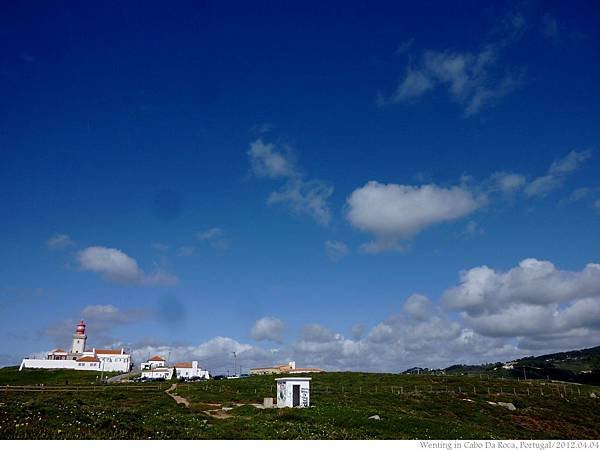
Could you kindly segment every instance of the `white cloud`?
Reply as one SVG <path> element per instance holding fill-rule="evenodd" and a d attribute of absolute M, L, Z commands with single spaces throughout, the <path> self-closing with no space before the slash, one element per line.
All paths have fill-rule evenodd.
<path fill-rule="evenodd" d="M 74 245 L 74 241 L 70 237 L 69 235 L 56 233 L 50 238 L 46 242 L 47 248 L 54 250 L 61 250 Z"/>
<path fill-rule="evenodd" d="M 403 311 L 415 320 L 422 321 L 426 320 L 432 316 L 432 305 L 430 300 L 426 297 L 422 295 L 418 294 L 413 294 L 406 300 L 403 306 Z"/>
<path fill-rule="evenodd" d="M 561 187 L 568 176 L 579 168 L 584 162 L 590 158 L 592 154 L 590 150 L 580 151 L 572 151 L 563 158 L 552 163 L 546 175 L 536 178 L 525 187 L 525 194 L 529 196 L 541 196 L 545 195 L 551 191 Z"/>
<path fill-rule="evenodd" d="M 600 264 L 589 264 L 580 272 L 559 271 L 550 262 L 526 259 L 517 267 L 505 272 L 497 272 L 482 266 L 486 270 L 477 274 L 479 267 L 461 274 L 461 290 L 457 292 L 450 287 L 444 294 L 442 303 L 447 307 L 450 297 L 457 301 L 450 312 L 442 309 L 424 295 L 412 294 L 404 303 L 399 314 L 391 316 L 374 325 L 364 336 L 364 328 L 351 339 L 321 325 L 315 324 L 304 327 L 297 341 L 292 344 L 290 352 L 296 360 L 309 365 L 319 365 L 328 369 L 353 370 L 398 371 L 412 366 L 431 367 L 443 367 L 457 363 L 478 363 L 506 360 L 535 353 L 541 353 L 595 346 L 600 336 Z"/>
<path fill-rule="evenodd" d="M 424 52 L 419 64 L 407 67 L 404 77 L 389 100 L 393 103 L 401 103 L 417 99 L 440 85 L 447 88 L 453 100 L 464 107 L 465 116 L 470 116 L 476 114 L 493 101 L 508 94 L 521 85 L 521 76 L 497 69 L 499 56 L 497 47 L 487 46 L 478 53 L 443 51 L 428 51 Z"/>
<path fill-rule="evenodd" d="M 163 284 L 169 285 L 177 283 L 176 277 L 161 269 L 157 269 L 153 273 L 147 274 L 140 269 L 136 260 L 118 249 L 96 246 L 92 246 L 84 249 L 77 254 L 77 259 L 82 270 L 94 272 L 100 274 L 104 279 L 121 284 L 142 284 L 146 285 Z"/>
<path fill-rule="evenodd" d="M 472 315 L 476 315 L 486 312 L 494 312 L 513 304 L 545 305 L 581 299 L 592 296 L 600 296 L 600 264 L 589 264 L 580 272 L 559 271 L 551 262 L 530 258 L 521 261 L 518 266 L 505 272 L 494 270 L 486 266 L 481 266 L 460 273 L 460 284 L 445 291 L 443 298 L 444 304 L 450 308 L 465 311 Z"/>
<path fill-rule="evenodd" d="M 589 194 L 593 192 L 593 190 L 589 188 L 580 188 L 575 190 L 574 190 L 569 197 L 569 201 L 574 202 L 581 200 L 588 196 Z"/>
<path fill-rule="evenodd" d="M 351 338 L 318 323 L 303 326 L 296 340 L 274 351 L 239 342 L 229 337 L 219 336 L 196 345 L 143 343 L 132 346 L 137 361 L 156 354 L 170 356 L 170 361 L 197 360 L 215 374 L 233 370 L 233 352 L 237 353 L 237 363 L 245 369 L 295 360 L 299 366 L 317 366 L 328 370 L 397 371 L 416 366 L 435 368 L 460 363 L 468 364 L 509 360 L 520 356 L 596 346 L 600 335 L 600 264 L 588 264 L 581 271 L 571 272 L 558 270 L 552 263 L 531 258 L 522 261 L 518 266 L 502 272 L 483 266 L 461 272 L 459 285 L 445 290 L 440 303 L 415 293 L 396 306 L 397 312 L 379 321 L 368 329 L 363 325 L 353 327 Z M 81 314 L 97 329 L 110 330 L 146 317 L 146 311 L 120 310 L 110 303 L 87 306 Z M 253 339 L 281 342 L 284 328 L 281 318 L 265 317 L 256 322 L 251 332 Z M 52 328 L 56 332 L 72 331 L 73 322 Z"/>
<path fill-rule="evenodd" d="M 328 342 L 332 340 L 336 339 L 336 334 L 332 331 L 323 326 L 316 324 L 311 324 L 303 327 L 300 333 L 301 341 L 315 343 Z"/>
<path fill-rule="evenodd" d="M 519 190 L 525 185 L 526 181 L 526 177 L 523 175 L 515 173 L 497 172 L 490 177 L 491 182 L 493 190 L 498 190 L 504 193 L 509 194 L 515 193 Z"/>
<path fill-rule="evenodd" d="M 208 243 L 212 247 L 219 250 L 224 250 L 228 249 L 230 245 L 230 241 L 225 237 L 225 232 L 221 228 L 215 227 L 210 229 L 197 233 L 198 240 Z"/>
<path fill-rule="evenodd" d="M 407 101 L 419 97 L 434 87 L 435 83 L 427 74 L 409 67 L 407 70 L 404 78 L 397 88 L 391 99 L 391 101 L 395 103 Z"/>
<path fill-rule="evenodd" d="M 229 337 L 219 336 L 197 345 L 177 345 L 159 344 L 134 346 L 133 357 L 136 361 L 141 361 L 153 355 L 162 355 L 171 362 L 198 360 L 201 367 L 210 370 L 211 374 L 233 373 L 234 360 L 232 352 L 236 352 L 237 371 L 241 367 L 243 373 L 248 373 L 251 367 L 263 367 L 279 362 L 275 357 L 275 353 L 247 344 L 241 343 Z M 284 361 L 286 356 L 282 355 Z"/>
<path fill-rule="evenodd" d="M 460 218 L 465 216 L 477 209 L 479 205 L 474 195 L 469 191 L 460 187 L 445 188 L 434 185 L 412 186 L 392 184 L 383 184 L 373 181 L 354 191 L 347 200 L 348 211 L 347 216 L 350 223 L 356 228 L 371 233 L 375 236 L 375 240 L 362 246 L 364 251 L 374 253 L 387 250 L 400 249 L 400 241 L 411 238 L 422 230 L 435 224 Z"/>
<path fill-rule="evenodd" d="M 465 324 L 481 335 L 494 337 L 519 338 L 524 349 L 532 342 L 535 348 L 540 348 L 540 342 L 546 337 L 548 341 L 547 349 L 552 349 L 551 341 L 569 342 L 573 345 L 589 345 L 595 335 L 600 337 L 600 264 L 587 264 L 582 271 L 576 272 L 558 270 L 551 262 L 530 258 L 521 261 L 519 265 L 507 271 L 496 271 L 486 266 L 477 267 L 461 273 L 459 285 L 446 290 L 442 297 L 443 304 L 448 308 L 459 311 Z"/>
<path fill-rule="evenodd" d="M 311 216 L 319 225 L 328 225 L 331 218 L 328 202 L 333 192 L 333 187 L 318 180 L 306 180 L 294 163 L 288 150 L 286 154 L 275 149 L 275 144 L 263 142 L 261 138 L 250 144 L 249 156 L 252 173 L 259 178 L 281 179 L 286 181 L 281 188 L 271 193 L 268 199 L 268 204 L 285 204 L 293 214 L 301 214 Z"/>
<path fill-rule="evenodd" d="M 505 20 L 503 34 L 499 39 L 485 43 L 477 52 L 446 50 L 442 51 L 432 50 L 424 51 L 416 63 L 412 59 L 407 66 L 405 72 L 394 93 L 387 98 L 381 95 L 378 104 L 411 102 L 438 87 L 446 88 L 452 99 L 463 107 L 465 116 L 475 115 L 495 100 L 505 96 L 520 86 L 522 76 L 516 71 L 510 71 L 501 60 L 502 51 L 508 46 L 518 40 L 525 27 L 525 19 L 519 15 L 511 15 Z"/>
<path fill-rule="evenodd" d="M 283 178 L 295 176 L 297 171 L 295 165 L 291 159 L 291 155 L 286 155 L 275 150 L 275 145 L 271 143 L 266 143 L 260 138 L 250 144 L 250 149 L 248 153 L 250 160 L 252 172 L 256 176 L 260 178 L 264 177 L 269 178 Z"/>
<path fill-rule="evenodd" d="M 327 240 L 325 243 L 325 251 L 327 256 L 331 261 L 335 262 L 339 261 L 349 254 L 350 250 L 348 246 L 344 242 L 340 241 L 335 241 Z"/>
<path fill-rule="evenodd" d="M 329 198 L 333 192 L 333 188 L 326 184 L 316 180 L 305 181 L 296 178 L 291 180 L 280 190 L 271 193 L 268 199 L 268 204 L 274 204 L 281 203 L 286 204 L 292 213 L 297 214 L 304 214 L 312 217 L 319 225 L 327 225 L 331 219 L 331 215 L 328 203 Z"/>
<path fill-rule="evenodd" d="M 283 334 L 285 327 L 284 321 L 274 317 L 263 317 L 255 322 L 250 332 L 250 337 L 255 340 L 259 341 L 268 340 L 279 343 L 283 342 Z"/>
<path fill-rule="evenodd" d="M 365 325 L 360 323 L 352 326 L 350 330 L 352 338 L 355 340 L 359 340 L 364 334 L 366 329 Z"/>

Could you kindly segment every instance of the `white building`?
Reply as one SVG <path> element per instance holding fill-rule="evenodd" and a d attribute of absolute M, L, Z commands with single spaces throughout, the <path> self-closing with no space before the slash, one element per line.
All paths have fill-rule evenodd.
<path fill-rule="evenodd" d="M 198 361 L 194 361 L 190 362 L 185 362 L 173 364 L 176 371 L 176 378 L 181 379 L 198 379 L 196 378 L 208 379 L 210 378 L 209 371 L 205 370 L 198 366 Z"/>
<path fill-rule="evenodd" d="M 173 378 L 186 380 L 193 379 L 209 379 L 209 372 L 200 368 L 197 361 L 176 363 L 171 367 L 166 367 L 165 360 L 159 356 L 154 356 L 141 364 L 142 373 L 141 374 L 141 378 L 152 379 L 160 379 L 169 380 Z"/>
<path fill-rule="evenodd" d="M 295 361 L 290 361 L 286 364 L 282 364 L 275 366 L 271 367 L 267 367 L 251 368 L 249 372 L 253 375 L 283 374 L 291 374 L 314 373 L 320 373 L 325 371 L 319 368 L 306 368 L 296 367 Z"/>
<path fill-rule="evenodd" d="M 157 355 L 150 358 L 145 362 L 141 363 L 141 369 L 142 371 L 147 370 L 145 371 L 150 370 L 156 368 L 165 367 L 166 361 L 160 356 Z"/>
<path fill-rule="evenodd" d="M 292 407 L 298 407 L 302 408 L 310 406 L 310 384 L 311 378 L 293 377 L 288 377 L 284 378 L 276 378 L 277 386 L 277 408 Z"/>
<path fill-rule="evenodd" d="M 85 333 L 86 326 L 82 319 L 77 326 L 72 343 L 71 350 L 68 352 L 60 348 L 54 350 L 48 353 L 46 359 L 23 359 L 19 370 L 26 368 L 59 369 L 89 370 L 111 372 L 115 371 L 120 372 L 129 372 L 131 368 L 131 355 L 126 353 L 124 349 L 98 349 L 86 350 L 87 335 Z"/>
<path fill-rule="evenodd" d="M 150 368 L 142 371 L 141 378 L 145 379 L 158 380 L 168 380 L 172 379 L 173 373 L 175 369 L 173 368 L 159 367 L 157 368 Z"/>

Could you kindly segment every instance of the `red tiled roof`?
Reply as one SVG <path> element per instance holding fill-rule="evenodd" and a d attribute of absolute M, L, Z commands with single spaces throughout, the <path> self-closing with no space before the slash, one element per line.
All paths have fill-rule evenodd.
<path fill-rule="evenodd" d="M 157 355 L 149 359 L 149 361 L 166 361 L 163 358 Z"/>
<path fill-rule="evenodd" d="M 181 362 L 183 363 L 178 363 L 174 364 L 174 367 L 179 368 L 193 368 L 193 366 L 191 362 Z"/>
<path fill-rule="evenodd" d="M 121 349 L 96 349 L 96 353 L 99 354 L 112 354 L 119 355 L 123 352 L 122 351 Z"/>
<path fill-rule="evenodd" d="M 66 353 L 65 350 L 61 349 L 62 348 L 58 348 L 53 350 L 49 353 Z"/>
<path fill-rule="evenodd" d="M 99 362 L 101 361 L 97 358 L 92 356 L 85 356 L 78 359 L 76 360 L 79 362 Z"/>
<path fill-rule="evenodd" d="M 251 368 L 251 370 L 261 370 L 265 369 L 278 370 L 285 370 L 290 369 L 289 364 L 281 364 L 279 365 L 267 367 L 263 367 Z"/>

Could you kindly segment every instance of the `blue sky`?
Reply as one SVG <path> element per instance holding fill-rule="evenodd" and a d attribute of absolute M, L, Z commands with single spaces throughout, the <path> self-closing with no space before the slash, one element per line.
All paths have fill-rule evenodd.
<path fill-rule="evenodd" d="M 597 26 L 600 10 L 591 2 L 462 3 L 459 7 L 441 2 L 424 6 L 397 3 L 183 2 L 168 6 L 157 2 L 94 5 L 25 2 L 6 6 L 0 20 L 0 202 L 0 231 L 5 238 L 0 258 L 0 364 L 10 364 L 33 353 L 67 345 L 77 320 L 88 321 L 89 345 L 126 345 L 139 360 L 151 353 L 172 354 L 172 358 L 195 359 L 216 372 L 229 368 L 231 351 L 239 352 L 243 367 L 295 359 L 299 365 L 320 365 L 328 369 L 399 370 L 415 365 L 435 367 L 454 362 L 485 362 L 545 351 L 598 345 L 600 334 L 600 236 L 599 132 L 600 114 L 600 38 Z"/>

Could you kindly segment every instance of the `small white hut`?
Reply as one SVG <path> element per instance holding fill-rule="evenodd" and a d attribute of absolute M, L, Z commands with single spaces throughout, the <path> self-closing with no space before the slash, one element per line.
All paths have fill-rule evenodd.
<path fill-rule="evenodd" d="M 276 378 L 277 386 L 277 408 L 292 407 L 298 407 L 302 408 L 310 406 L 310 384 L 311 378 L 297 377 L 287 377 L 283 378 Z"/>

